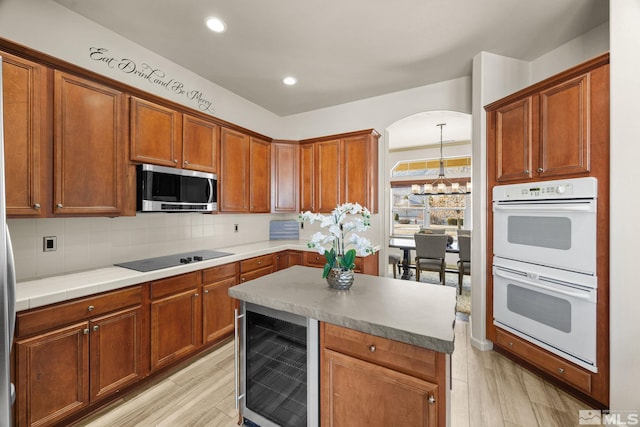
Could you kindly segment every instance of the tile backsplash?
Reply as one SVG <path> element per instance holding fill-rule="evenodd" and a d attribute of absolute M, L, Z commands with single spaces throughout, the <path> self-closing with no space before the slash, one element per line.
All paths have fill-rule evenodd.
<path fill-rule="evenodd" d="M 201 249 L 212 249 L 269 240 L 269 220 L 297 218 L 295 214 L 210 215 L 197 213 L 139 213 L 135 217 L 99 218 L 8 219 L 8 223 L 13 245 L 17 279 L 21 281 L 35 278 L 109 266 L 116 263 Z M 57 251 L 43 252 L 43 240 L 44 236 L 55 236 L 57 240 Z M 239 232 L 234 232 L 237 223 Z"/>

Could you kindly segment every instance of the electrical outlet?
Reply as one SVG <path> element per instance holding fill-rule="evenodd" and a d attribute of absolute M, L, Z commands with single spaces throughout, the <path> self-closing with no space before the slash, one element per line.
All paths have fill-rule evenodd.
<path fill-rule="evenodd" d="M 234 224 L 234 232 L 236 232 L 236 234 L 239 230 L 238 224 Z"/>
<path fill-rule="evenodd" d="M 43 238 L 43 252 L 56 251 L 57 249 L 57 237 L 55 236 L 46 236 L 44 237 Z"/>

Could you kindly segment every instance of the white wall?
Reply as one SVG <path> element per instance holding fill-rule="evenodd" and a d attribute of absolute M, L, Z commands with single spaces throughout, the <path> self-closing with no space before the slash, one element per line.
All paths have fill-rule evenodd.
<path fill-rule="evenodd" d="M 144 62 L 163 71 L 167 77 L 182 82 L 187 89 L 201 91 L 205 98 L 211 100 L 217 117 L 269 136 L 277 134 L 278 116 L 170 61 L 96 24 L 60 5 L 50 0 L 1 0 L 0 5 L 0 37 L 16 42 L 87 69 L 181 104 L 198 110 L 198 104 L 183 95 L 177 94 L 130 73 L 124 73 L 116 67 L 110 68 L 103 62 L 90 59 L 89 54 L 90 47 L 103 47 L 109 49 L 109 53 L 116 59 L 127 58 L 134 59 L 139 66 Z"/>
<path fill-rule="evenodd" d="M 610 226 L 610 318 L 611 359 L 610 404 L 612 409 L 640 411 L 640 334 L 637 329 L 640 324 L 640 311 L 637 306 L 640 301 L 640 289 L 637 264 L 638 244 L 640 240 L 640 229 L 637 225 L 637 218 L 640 211 L 640 193 L 629 184 L 640 182 L 640 170 L 637 165 L 640 154 L 638 140 L 640 133 L 640 82 L 639 78 L 640 62 L 640 3 L 636 0 L 616 0 L 610 2 L 610 34 L 611 40 L 610 61 L 611 83 L 611 119 Z"/>

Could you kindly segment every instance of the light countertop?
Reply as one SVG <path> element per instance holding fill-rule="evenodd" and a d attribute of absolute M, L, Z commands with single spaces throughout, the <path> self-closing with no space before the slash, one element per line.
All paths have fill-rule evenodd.
<path fill-rule="evenodd" d="M 139 272 L 126 268 L 114 266 L 24 281 L 17 282 L 16 291 L 16 312 L 116 289 L 212 267 L 285 250 L 296 250 L 309 251 L 306 245 L 306 241 L 298 240 L 269 240 L 243 245 L 211 249 L 218 251 L 228 252 L 234 254 L 227 256 L 163 269 L 149 272 Z"/>
<path fill-rule="evenodd" d="M 232 297 L 269 308 L 292 313 L 375 335 L 450 354 L 454 349 L 454 331 L 456 296 L 456 288 L 361 274 L 356 274 L 354 283 L 349 291 L 340 291 L 329 288 L 319 269 L 301 266 L 295 266 L 230 288 L 229 293 Z"/>

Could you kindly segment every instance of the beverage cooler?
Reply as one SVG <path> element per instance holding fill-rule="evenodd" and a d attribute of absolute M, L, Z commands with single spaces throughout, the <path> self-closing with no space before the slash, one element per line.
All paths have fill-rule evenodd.
<path fill-rule="evenodd" d="M 236 356 L 236 402 L 242 416 L 247 424 L 264 427 L 279 426 L 303 427 L 319 425 L 319 402 L 318 321 L 248 303 L 242 303 L 241 312 L 236 317 L 236 348 L 239 352 Z"/>

